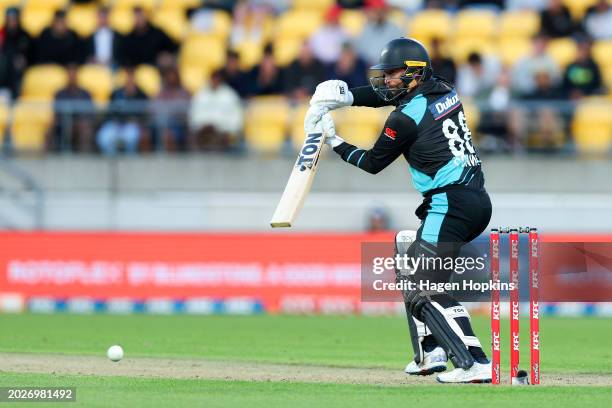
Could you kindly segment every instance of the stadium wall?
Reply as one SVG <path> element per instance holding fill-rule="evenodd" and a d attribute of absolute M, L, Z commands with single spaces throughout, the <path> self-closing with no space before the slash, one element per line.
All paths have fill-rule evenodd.
<path fill-rule="evenodd" d="M 15 160 L 17 164 L 34 178 L 44 191 L 43 228 L 51 230 L 67 230 L 263 231 L 268 229 L 269 219 L 286 182 L 293 159 L 210 155 L 186 156 L 165 156 L 107 159 L 71 156 Z M 612 186 L 607 175 L 612 174 L 612 161 L 584 161 L 544 157 L 517 159 L 489 157 L 485 159 L 487 186 L 494 204 L 493 225 L 533 225 L 548 231 L 612 232 Z M 387 209 L 391 217 L 391 229 L 415 228 L 419 224 L 413 212 L 422 199 L 411 187 L 405 164 L 398 161 L 376 177 L 357 170 L 338 160 L 324 160 L 296 229 L 304 231 L 358 231 L 364 229 L 369 212 L 377 206 Z M 31 217 L 13 198 L 14 190 L 28 195 L 14 180 L 0 171 L 0 226 L 17 229 L 33 228 Z"/>

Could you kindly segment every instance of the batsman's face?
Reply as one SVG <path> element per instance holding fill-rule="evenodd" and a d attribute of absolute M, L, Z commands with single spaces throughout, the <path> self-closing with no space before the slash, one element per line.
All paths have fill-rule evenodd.
<path fill-rule="evenodd" d="M 403 82 L 401 79 L 401 77 L 406 70 L 402 68 L 397 68 L 399 69 L 389 70 L 384 72 L 384 77 L 385 85 L 389 88 L 395 89 L 403 87 Z"/>

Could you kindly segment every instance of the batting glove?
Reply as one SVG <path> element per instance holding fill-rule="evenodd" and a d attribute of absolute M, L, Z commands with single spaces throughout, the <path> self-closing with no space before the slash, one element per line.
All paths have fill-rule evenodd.
<path fill-rule="evenodd" d="M 344 141 L 341 137 L 336 134 L 335 125 L 332 117 L 330 113 L 326 113 L 322 116 L 321 121 L 324 135 L 325 135 L 324 143 L 330 145 L 333 149 L 344 142 Z"/>
<path fill-rule="evenodd" d="M 310 106 L 317 105 L 325 106 L 330 110 L 337 109 L 343 107 L 352 105 L 354 100 L 352 92 L 350 91 L 346 82 L 339 80 L 328 80 L 317 85 L 315 92 L 310 101 Z"/>
<path fill-rule="evenodd" d="M 304 130 L 306 134 L 321 132 L 321 118 L 329 111 L 326 107 L 318 105 L 310 107 L 306 113 L 304 121 Z"/>

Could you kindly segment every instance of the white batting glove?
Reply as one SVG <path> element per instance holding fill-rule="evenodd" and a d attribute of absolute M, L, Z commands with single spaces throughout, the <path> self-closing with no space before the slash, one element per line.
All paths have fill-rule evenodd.
<path fill-rule="evenodd" d="M 322 116 L 321 121 L 324 135 L 325 135 L 324 143 L 330 145 L 333 149 L 344 142 L 344 141 L 341 137 L 336 134 L 335 125 L 332 117 L 330 113 L 326 113 Z"/>
<path fill-rule="evenodd" d="M 311 98 L 310 103 L 311 106 L 318 105 L 324 106 L 331 110 L 337 109 L 343 107 L 352 105 L 354 100 L 353 95 L 346 82 L 339 80 L 329 80 L 318 84 L 316 88 L 315 92 Z"/>
<path fill-rule="evenodd" d="M 321 118 L 328 112 L 328 108 L 319 105 L 315 105 L 310 107 L 306 113 L 304 121 L 304 130 L 306 134 L 321 132 Z"/>

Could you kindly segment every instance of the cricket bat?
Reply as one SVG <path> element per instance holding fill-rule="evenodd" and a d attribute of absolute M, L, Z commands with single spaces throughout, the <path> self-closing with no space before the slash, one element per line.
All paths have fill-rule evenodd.
<path fill-rule="evenodd" d="M 307 134 L 305 141 L 299 153 L 283 193 L 271 220 L 270 223 L 273 228 L 284 227 L 292 227 L 296 217 L 302 207 L 306 197 L 311 187 L 318 166 L 319 158 L 322 148 L 324 137 L 320 124 L 317 128 L 317 133 L 311 133 Z"/>

